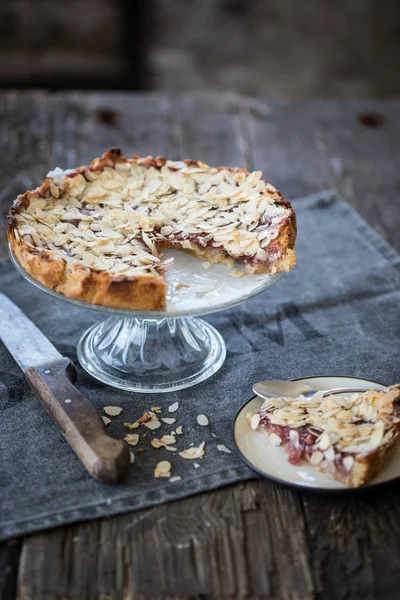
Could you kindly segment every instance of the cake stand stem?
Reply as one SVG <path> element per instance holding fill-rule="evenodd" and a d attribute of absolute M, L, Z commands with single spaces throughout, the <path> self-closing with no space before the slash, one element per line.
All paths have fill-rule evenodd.
<path fill-rule="evenodd" d="M 198 318 L 139 319 L 130 317 L 112 317 L 88 329 L 81 338 L 78 347 L 78 357 L 83 368 L 95 378 L 111 386 L 130 391 L 145 393 L 157 393 L 177 390 L 192 386 L 208 378 L 220 368 L 224 361 L 226 354 L 225 344 L 220 334 L 213 327 L 203 320 Z"/>

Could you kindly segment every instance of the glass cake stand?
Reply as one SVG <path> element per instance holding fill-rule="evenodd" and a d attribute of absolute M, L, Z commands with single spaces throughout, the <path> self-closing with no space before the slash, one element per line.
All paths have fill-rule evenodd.
<path fill-rule="evenodd" d="M 11 258 L 16 268 L 24 278 L 37 287 L 52 296 L 82 308 L 100 312 L 106 318 L 88 329 L 82 336 L 77 347 L 78 359 L 83 368 L 96 379 L 108 385 L 128 391 L 147 393 L 157 393 L 178 390 L 197 384 L 213 375 L 223 364 L 226 354 L 225 342 L 219 332 L 207 322 L 197 317 L 233 307 L 263 292 L 280 278 L 281 274 L 245 275 L 238 277 L 232 276 L 232 269 L 226 266 L 206 263 L 179 251 L 168 250 L 162 258 L 175 257 L 166 274 L 168 289 L 166 311 L 140 311 L 117 309 L 89 304 L 68 298 L 45 287 L 26 273 L 10 249 Z M 238 275 L 238 270 L 233 270 L 234 275 Z"/>

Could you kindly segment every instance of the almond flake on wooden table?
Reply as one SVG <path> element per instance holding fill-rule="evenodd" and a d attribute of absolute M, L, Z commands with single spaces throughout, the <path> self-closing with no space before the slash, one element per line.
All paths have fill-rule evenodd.
<path fill-rule="evenodd" d="M 161 422 L 162 421 L 167 424 L 172 424 L 176 422 L 176 420 L 177 419 L 173 418 L 163 417 L 165 418 L 161 418 Z"/>
<path fill-rule="evenodd" d="M 165 477 L 170 478 L 171 476 L 171 463 L 168 461 L 162 461 L 158 463 L 157 464 L 154 471 L 154 477 L 158 478 L 161 477 Z"/>
<path fill-rule="evenodd" d="M 182 479 L 180 476 L 173 476 L 175 477 L 171 477 L 169 480 L 171 483 L 179 481 Z"/>
<path fill-rule="evenodd" d="M 220 444 L 216 446 L 218 447 L 217 448 L 220 452 L 231 453 L 231 449 L 230 451 L 225 445 L 221 444 Z"/>
<path fill-rule="evenodd" d="M 130 453 L 130 464 L 133 464 L 135 460 L 135 456 L 133 452 L 131 450 Z"/>
<path fill-rule="evenodd" d="M 116 417 L 114 416 L 119 416 L 123 410 L 121 407 L 113 406 L 107 406 L 103 407 L 104 412 L 109 416 Z"/>
<path fill-rule="evenodd" d="M 202 414 L 199 414 L 197 417 L 197 423 L 202 426 L 208 426 L 209 422 L 209 421 L 206 415 Z"/>
<path fill-rule="evenodd" d="M 176 429 L 176 434 L 178 435 L 182 435 L 183 433 L 183 428 L 182 426 L 178 426 Z"/>
<path fill-rule="evenodd" d="M 176 412 L 178 410 L 179 406 L 179 402 L 177 401 L 168 407 L 168 411 L 171 412 Z"/>
<path fill-rule="evenodd" d="M 109 417 L 103 416 L 102 415 L 102 419 L 103 421 L 106 426 L 110 423 L 111 423 L 111 419 L 107 418 Z"/>
<path fill-rule="evenodd" d="M 139 440 L 139 434 L 129 434 L 124 437 L 124 440 L 130 445 L 136 446 Z"/>
<path fill-rule="evenodd" d="M 126 422 L 124 423 L 124 427 L 128 429 L 129 430 L 133 430 L 139 427 L 140 426 L 139 422 L 135 421 L 137 422 L 132 423 Z"/>
<path fill-rule="evenodd" d="M 146 422 L 144 423 L 145 427 L 146 427 L 151 430 L 155 430 L 159 428 L 161 426 L 161 422 L 157 420 L 153 420 L 153 421 Z"/>
<path fill-rule="evenodd" d="M 182 458 L 191 460 L 196 459 L 202 458 L 204 455 L 204 451 L 205 443 L 204 441 L 198 446 L 200 447 L 194 447 L 194 446 L 184 450 L 181 452 L 179 452 L 179 454 Z"/>

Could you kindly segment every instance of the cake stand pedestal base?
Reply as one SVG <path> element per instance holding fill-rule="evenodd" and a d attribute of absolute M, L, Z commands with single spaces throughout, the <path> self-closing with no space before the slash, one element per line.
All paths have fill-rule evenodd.
<path fill-rule="evenodd" d="M 141 319 L 129 317 L 112 317 L 89 328 L 80 339 L 78 346 L 78 359 L 85 370 L 95 378 L 108 385 L 129 391 L 144 393 L 153 393 L 168 392 L 192 386 L 210 377 L 222 366 L 226 355 L 225 342 L 215 328 L 199 318 L 181 318 Z"/>

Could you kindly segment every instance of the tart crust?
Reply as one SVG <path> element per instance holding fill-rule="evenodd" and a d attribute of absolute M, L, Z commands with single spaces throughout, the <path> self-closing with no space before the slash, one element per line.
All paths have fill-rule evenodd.
<path fill-rule="evenodd" d="M 186 236 L 179 237 L 158 235 L 153 245 L 153 254 L 157 257 L 167 248 L 172 247 L 189 253 L 201 259 L 216 263 L 224 263 L 232 266 L 236 260 L 244 262 L 248 273 L 273 273 L 284 270 L 289 271 L 296 262 L 293 248 L 296 236 L 296 223 L 295 214 L 291 206 L 274 187 L 260 179 L 261 173 L 251 174 L 246 170 L 223 167 L 212 168 L 199 161 L 172 162 L 163 157 L 125 158 L 119 149 L 111 149 L 95 160 L 91 164 L 57 176 L 48 176 L 41 186 L 18 197 L 11 208 L 7 218 L 7 234 L 10 246 L 21 266 L 35 279 L 50 289 L 70 298 L 93 304 L 125 309 L 162 311 L 166 309 L 166 285 L 163 275 L 166 267 L 160 262 L 134 274 L 128 268 L 126 273 L 115 273 L 107 269 L 99 269 L 71 256 L 64 255 L 52 246 L 35 245 L 30 235 L 23 235 L 23 225 L 27 223 L 24 216 L 31 203 L 43 199 L 57 206 L 57 202 L 71 192 L 71 186 L 78 180 L 79 185 L 88 186 L 104 171 L 111 173 L 115 169 L 116 175 L 135 166 L 151 170 L 155 173 L 166 167 L 169 173 L 180 173 L 182 169 L 209 172 L 211 176 L 222 171 L 238 179 L 236 185 L 239 192 L 241 183 L 254 175 L 262 194 L 275 209 L 279 209 L 284 215 L 275 227 L 276 236 L 269 247 L 260 251 L 265 257 L 261 260 L 252 260 L 247 253 L 230 255 L 222 245 L 204 244 L 202 238 Z M 146 244 L 150 247 L 152 241 L 147 238 Z"/>
<path fill-rule="evenodd" d="M 333 400 L 319 398 L 314 401 L 315 406 L 320 402 L 320 407 L 316 412 L 312 406 L 308 415 L 307 402 L 313 403 L 313 398 L 309 401 L 300 398 L 294 399 L 269 399 L 256 415 L 248 414 L 248 421 L 252 428 L 265 431 L 274 445 L 281 445 L 289 455 L 289 462 L 296 464 L 302 460 L 309 462 L 322 472 L 326 472 L 335 479 L 350 487 L 360 487 L 375 478 L 387 465 L 400 443 L 400 385 L 396 384 L 382 391 L 372 390 L 363 394 L 354 394 L 338 403 L 337 411 L 332 407 L 338 400 L 338 396 L 332 396 Z M 370 428 L 370 434 L 364 437 L 360 430 Z M 287 402 L 287 410 L 282 402 Z M 303 406 L 305 413 L 300 413 Z M 296 421 L 300 424 L 297 428 Z"/>

